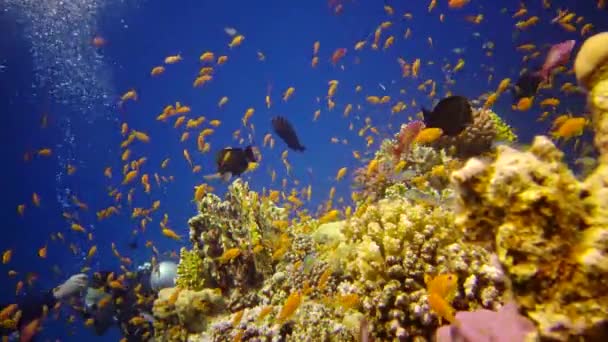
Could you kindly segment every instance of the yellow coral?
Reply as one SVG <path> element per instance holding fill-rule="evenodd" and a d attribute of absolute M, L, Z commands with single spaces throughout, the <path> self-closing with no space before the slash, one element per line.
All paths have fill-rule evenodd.
<path fill-rule="evenodd" d="M 496 139 L 499 141 L 504 141 L 513 142 L 517 140 L 517 135 L 513 131 L 510 125 L 507 124 L 502 118 L 492 111 L 488 111 L 489 116 L 493 122 L 496 130 Z"/>
<path fill-rule="evenodd" d="M 176 286 L 180 288 L 196 290 L 200 290 L 204 287 L 205 283 L 203 268 L 204 268 L 204 262 L 196 250 L 189 251 L 183 247 L 180 251 L 180 261 L 177 268 L 177 273 Z"/>

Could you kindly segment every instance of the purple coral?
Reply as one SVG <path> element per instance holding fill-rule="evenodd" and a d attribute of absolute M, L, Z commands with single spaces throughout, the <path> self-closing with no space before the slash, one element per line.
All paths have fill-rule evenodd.
<path fill-rule="evenodd" d="M 497 311 L 492 311 L 483 309 L 470 312 L 463 311 L 456 314 L 456 321 L 452 325 L 439 328 L 436 333 L 436 338 L 438 342 L 453 342 L 457 341 L 468 342 L 514 342 L 525 341 L 527 336 L 536 331 L 535 325 L 527 318 L 519 314 L 517 306 L 514 302 L 509 302 Z"/>

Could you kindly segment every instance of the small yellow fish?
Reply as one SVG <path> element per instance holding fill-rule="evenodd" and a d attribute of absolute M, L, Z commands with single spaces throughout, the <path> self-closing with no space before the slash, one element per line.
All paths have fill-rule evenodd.
<path fill-rule="evenodd" d="M 441 274 L 431 278 L 431 277 L 425 274 L 425 282 L 427 286 L 428 299 L 429 305 L 434 312 L 441 318 L 445 319 L 452 324 L 455 320 L 454 313 L 454 309 L 450 304 L 456 292 L 458 285 L 458 277 L 454 274 L 446 273 L 448 274 Z"/>
<path fill-rule="evenodd" d="M 182 58 L 180 54 L 176 55 L 174 55 L 166 57 L 164 61 L 166 65 L 167 64 L 174 64 L 182 60 Z"/>
<path fill-rule="evenodd" d="M 415 137 L 414 142 L 421 144 L 428 144 L 433 142 L 437 140 L 443 134 L 443 130 L 440 128 L 433 127 L 435 128 L 426 128 L 419 132 L 417 136 Z"/>
<path fill-rule="evenodd" d="M 163 66 L 155 66 L 151 71 L 151 76 L 157 76 L 165 72 L 165 67 Z"/>
<path fill-rule="evenodd" d="M 293 87 L 289 87 L 285 92 L 283 95 L 283 101 L 288 101 L 289 97 L 290 99 L 291 97 L 295 91 L 295 88 Z"/>
<path fill-rule="evenodd" d="M 240 45 L 241 45 L 245 38 L 243 35 L 236 35 L 231 41 L 228 46 L 231 48 L 236 47 Z"/>
<path fill-rule="evenodd" d="M 174 231 L 168 228 L 163 228 L 162 230 L 162 234 L 165 236 L 178 241 L 181 241 L 181 236 L 177 235 Z"/>
<path fill-rule="evenodd" d="M 336 176 L 336 181 L 341 181 L 339 180 L 343 179 L 347 172 L 347 167 L 343 167 L 339 169 Z"/>

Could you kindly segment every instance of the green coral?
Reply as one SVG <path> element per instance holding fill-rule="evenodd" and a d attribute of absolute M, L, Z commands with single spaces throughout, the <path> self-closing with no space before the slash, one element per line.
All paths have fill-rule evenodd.
<path fill-rule="evenodd" d="M 195 290 L 201 290 L 205 285 L 205 279 L 203 271 L 205 265 L 202 257 L 195 251 L 190 251 L 185 248 L 181 248 L 180 253 L 180 261 L 177 268 L 177 273 L 176 286 L 180 288 L 185 288 Z"/>
<path fill-rule="evenodd" d="M 499 141 L 513 142 L 517 141 L 518 137 L 514 132 L 511 126 L 506 123 L 499 115 L 492 111 L 487 111 L 490 117 L 494 124 L 496 131 L 496 140 Z"/>

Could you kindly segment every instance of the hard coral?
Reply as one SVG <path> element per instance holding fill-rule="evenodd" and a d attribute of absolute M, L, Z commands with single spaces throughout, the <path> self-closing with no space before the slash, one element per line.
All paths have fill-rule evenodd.
<path fill-rule="evenodd" d="M 346 279 L 353 279 L 355 288 L 359 289 L 364 312 L 368 312 L 374 336 L 381 339 L 397 338 L 402 339 L 420 337 L 431 339 L 431 333 L 438 325 L 438 321 L 429 309 L 423 275 L 449 272 L 457 273 L 460 279 L 467 279 L 474 275 L 473 279 L 469 281 L 467 293 L 460 291 L 454 303 L 458 309 L 485 307 L 492 308 L 499 303 L 503 285 L 489 261 L 489 255 L 483 247 L 459 243 L 460 233 L 455 229 L 451 212 L 443 207 L 424 204 L 402 198 L 384 199 L 361 210 L 361 214 L 346 221 L 342 230 L 345 239 L 338 247 L 336 253 L 342 253 L 340 260 L 342 270 Z M 464 289 L 464 283 L 460 282 L 459 289 Z"/>
<path fill-rule="evenodd" d="M 498 148 L 496 160 L 491 164 L 475 159 L 470 160 L 463 169 L 453 173 L 452 178 L 458 189 L 460 206 L 456 221 L 468 240 L 484 243 L 494 249 L 507 274 L 511 277 L 515 299 L 538 325 L 542 336 L 564 340 L 583 334 L 589 329 L 608 320 L 608 284 L 598 267 L 590 267 L 585 263 L 606 260 L 605 256 L 607 238 L 602 237 L 608 233 L 605 227 L 591 226 L 598 217 L 597 200 L 584 184 L 579 182 L 561 160 L 563 155 L 547 137 L 536 137 L 529 151 L 521 152 L 505 146 Z"/>
<path fill-rule="evenodd" d="M 414 187 L 423 188 L 420 182 L 428 183 L 424 187 L 428 186 L 437 191 L 441 191 L 449 185 L 447 173 L 456 167 L 455 160 L 448 156 L 444 150 L 438 150 L 432 147 L 415 144 L 411 146 L 409 150 L 401 155 L 399 161 L 405 165 L 402 169 L 397 170 L 395 160 L 391 152 L 393 141 L 387 139 L 376 154 L 375 158 L 378 163 L 377 169 L 370 173 L 367 167 L 361 167 L 355 171 L 354 184 L 355 189 L 359 191 L 359 197 L 364 198 L 371 202 L 376 201 L 387 196 L 387 192 L 393 185 L 403 185 L 409 188 Z"/>
<path fill-rule="evenodd" d="M 263 247 L 263 241 L 271 238 L 274 230 L 272 222 L 286 219 L 286 211 L 277 207 L 267 198 L 259 198 L 258 194 L 249 190 L 247 184 L 238 179 L 229 188 L 224 202 L 214 194 L 208 194 L 200 201 L 200 213 L 189 220 L 190 230 L 190 238 L 194 246 L 192 253 L 197 253 L 202 261 L 202 267 L 195 270 L 203 278 L 206 287 L 220 287 L 228 294 L 237 289 L 241 291 L 260 286 L 264 278 L 270 276 L 273 271 L 273 265 L 271 257 L 273 251 Z M 229 260 L 221 257 L 229 252 L 239 251 Z M 185 262 L 194 258 L 181 259 Z M 182 274 L 193 272 L 185 270 Z M 255 254 L 253 248 L 259 249 Z M 188 278 L 195 278 L 194 274 Z"/>
<path fill-rule="evenodd" d="M 190 251 L 183 247 L 180 251 L 180 261 L 177 268 L 177 273 L 176 286 L 183 289 L 200 290 L 204 288 L 206 279 L 211 278 L 204 272 L 210 268 L 205 265 L 205 261 L 197 251 Z"/>
<path fill-rule="evenodd" d="M 156 318 L 154 324 L 156 341 L 184 341 L 188 334 L 201 332 L 207 328 L 210 318 L 222 312 L 225 308 L 224 300 L 221 294 L 216 290 L 207 289 L 200 291 L 194 291 L 177 288 L 168 288 L 160 291 L 158 297 L 153 306 L 153 313 Z"/>
<path fill-rule="evenodd" d="M 480 108 L 473 111 L 473 116 L 474 120 L 472 124 L 466 127 L 465 130 L 456 136 L 442 136 L 430 146 L 439 149 L 444 149 L 456 157 L 461 158 L 466 158 L 483 154 L 490 151 L 494 142 L 496 141 L 500 131 L 502 137 L 511 138 L 505 126 L 496 124 L 497 115 L 490 110 L 485 110 Z"/>

